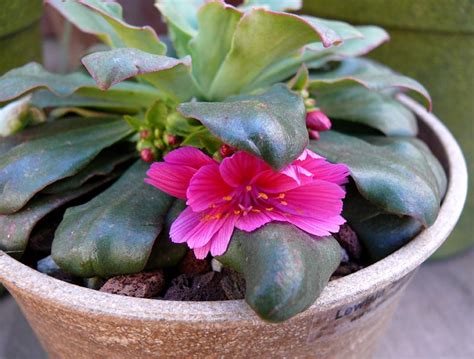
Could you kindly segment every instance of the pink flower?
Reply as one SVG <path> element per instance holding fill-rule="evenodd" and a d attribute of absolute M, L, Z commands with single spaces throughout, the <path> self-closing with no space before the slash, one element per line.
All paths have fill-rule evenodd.
<path fill-rule="evenodd" d="M 170 231 L 171 240 L 176 243 L 187 243 L 194 251 L 197 258 L 205 258 L 210 251 L 213 256 L 221 255 L 227 250 L 234 228 L 250 232 L 272 221 L 288 222 L 315 236 L 324 236 L 338 231 L 340 225 L 346 221 L 341 217 L 342 203 L 345 193 L 341 185 L 347 182 L 348 168 L 342 164 L 330 164 L 322 157 L 309 150 L 305 150 L 299 158 L 280 172 L 275 171 L 261 159 L 240 151 L 218 163 L 196 148 L 182 147 L 167 154 L 162 162 L 153 163 L 148 172 L 146 182 L 173 196 L 187 200 L 188 207 L 183 211 L 173 224 Z"/>
<path fill-rule="evenodd" d="M 309 129 L 309 135 L 311 139 L 319 140 L 319 132 L 327 131 L 331 128 L 332 124 L 330 120 L 325 113 L 319 110 L 314 110 L 307 113 L 306 118 L 306 124 Z"/>

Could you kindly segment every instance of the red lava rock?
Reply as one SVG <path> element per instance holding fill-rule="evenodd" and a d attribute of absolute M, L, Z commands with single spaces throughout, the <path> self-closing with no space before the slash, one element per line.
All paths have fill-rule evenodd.
<path fill-rule="evenodd" d="M 123 275 L 110 278 L 100 289 L 100 291 L 115 294 L 134 297 L 149 298 L 158 296 L 165 286 L 165 279 L 163 271 L 159 270 L 158 271 L 146 272 L 130 275 Z"/>
<path fill-rule="evenodd" d="M 340 227 L 340 231 L 336 234 L 334 234 L 334 237 L 339 243 L 348 253 L 353 260 L 360 261 L 362 255 L 363 249 L 357 235 L 348 224 L 345 224 Z"/>
<path fill-rule="evenodd" d="M 179 272 L 190 276 L 210 272 L 212 269 L 210 264 L 208 260 L 204 259 L 205 260 L 200 260 L 195 257 L 193 251 L 188 251 L 184 257 L 179 264 Z"/>

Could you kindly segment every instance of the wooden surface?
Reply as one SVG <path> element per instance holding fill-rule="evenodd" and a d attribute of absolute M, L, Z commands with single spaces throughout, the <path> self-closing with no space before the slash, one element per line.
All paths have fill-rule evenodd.
<path fill-rule="evenodd" d="M 474 250 L 469 253 L 448 261 L 425 264 L 419 271 L 413 281 L 408 288 L 391 324 L 375 356 L 376 359 L 398 359 L 402 358 L 437 359 L 449 359 L 474 358 Z M 11 297 L 7 297 L 0 301 L 0 359 L 42 359 L 46 357 L 28 324 Z"/>

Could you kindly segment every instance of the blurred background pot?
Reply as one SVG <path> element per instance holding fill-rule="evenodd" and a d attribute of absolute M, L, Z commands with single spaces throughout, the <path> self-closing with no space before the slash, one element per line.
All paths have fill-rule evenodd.
<path fill-rule="evenodd" d="M 426 86 L 433 98 L 434 112 L 448 127 L 460 143 L 468 162 L 469 172 L 474 168 L 473 120 L 474 114 L 474 0 L 361 0 L 352 1 L 344 0 L 304 0 L 304 12 L 318 16 L 343 20 L 355 24 L 374 24 L 385 28 L 391 36 L 391 41 L 370 53 L 369 56 L 408 76 L 415 78 Z M 474 237 L 472 233 L 472 220 L 474 216 L 474 196 L 471 192 L 468 198 L 463 216 L 449 239 L 433 257 L 440 258 L 458 253 L 474 245 Z M 474 185 L 474 176 L 470 176 L 469 185 L 471 191 Z"/>
<path fill-rule="evenodd" d="M 41 0 L 2 0 L 1 5 L 2 9 L 0 13 L 0 75 L 11 69 L 25 64 L 31 61 L 41 61 L 41 36 L 40 21 L 43 6 Z"/>
<path fill-rule="evenodd" d="M 0 278 L 14 297 L 51 358 L 87 358 L 218 357 L 302 357 L 315 356 L 319 358 L 366 358 L 371 357 L 379 339 L 387 326 L 403 292 L 416 270 L 445 240 L 457 222 L 465 200 L 467 188 L 467 173 L 462 153 L 454 138 L 440 122 L 412 100 L 402 97 L 403 101 L 415 111 L 421 119 L 420 126 L 423 139 L 429 144 L 448 171 L 449 186 L 438 217 L 435 223 L 402 248 L 379 262 L 350 275 L 330 282 L 314 305 L 303 313 L 282 324 L 268 324 L 260 320 L 243 301 L 197 302 L 179 302 L 132 298 L 95 291 L 56 280 L 27 267 L 0 251 Z"/>

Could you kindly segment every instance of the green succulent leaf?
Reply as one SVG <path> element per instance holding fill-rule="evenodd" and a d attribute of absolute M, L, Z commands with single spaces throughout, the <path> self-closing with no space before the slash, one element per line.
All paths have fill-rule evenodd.
<path fill-rule="evenodd" d="M 377 130 L 388 136 L 416 136 L 418 132 L 418 127 L 415 115 L 407 108 L 398 101 L 390 94 L 371 91 L 361 86 L 350 84 L 343 86 L 337 86 L 333 87 L 329 86 L 319 89 L 313 93 L 317 101 L 317 106 L 327 115 L 333 120 L 342 120 L 349 121 L 353 123 L 368 126 Z"/>
<path fill-rule="evenodd" d="M 246 281 L 246 301 L 262 319 L 272 322 L 281 322 L 290 318 L 310 307 L 320 294 L 340 262 L 340 246 L 333 237 L 316 238 L 291 225 L 279 223 L 271 223 L 251 233 L 236 231 L 227 252 L 217 259 L 225 265 L 242 273 Z"/>
<path fill-rule="evenodd" d="M 121 48 L 108 51 L 99 52 L 88 55 L 81 60 L 96 82 L 99 87 L 104 90 L 131 77 L 139 76 L 171 97 L 183 101 L 188 100 L 192 97 L 199 94 L 191 74 L 191 58 L 189 57 L 180 60 L 164 56 L 155 55 L 135 49 L 127 48 Z"/>
<path fill-rule="evenodd" d="M 172 197 L 143 182 L 149 165 L 141 161 L 137 161 L 114 185 L 87 203 L 77 207 L 69 208 L 65 213 L 64 218 L 56 232 L 52 248 L 52 256 L 55 262 L 65 271 L 81 277 L 89 277 L 98 276 L 106 278 L 117 275 L 141 272 L 146 266 L 156 239 L 162 230 L 163 226 L 163 218 L 173 201 Z"/>
<path fill-rule="evenodd" d="M 423 228 L 422 224 L 414 218 L 406 216 L 399 217 L 391 214 L 380 214 L 380 215 L 362 222 L 349 222 L 354 231 L 355 231 L 367 250 L 371 259 L 375 261 L 381 260 L 403 246 L 416 236 Z"/>
<path fill-rule="evenodd" d="M 164 220 L 164 226 L 157 240 L 156 240 L 147 264 L 147 269 L 167 268 L 177 265 L 184 256 L 188 250 L 186 244 L 177 244 L 172 242 L 169 233 L 172 225 L 179 215 L 186 207 L 186 202 L 177 198 L 171 206 Z"/>
<path fill-rule="evenodd" d="M 41 193 L 48 194 L 56 194 L 72 190 L 80 187 L 90 180 L 99 177 L 103 177 L 112 173 L 116 168 L 116 167 L 133 158 L 135 154 L 133 150 L 128 149 L 128 151 L 120 147 L 124 146 L 114 146 L 104 150 L 85 167 L 85 168 L 75 175 L 56 182 L 44 189 Z"/>
<path fill-rule="evenodd" d="M 312 21 L 321 27 L 325 27 L 338 34 L 342 42 L 341 45 L 327 47 L 320 41 L 310 43 L 294 52 L 277 60 L 276 62 L 264 69 L 250 85 L 253 88 L 264 88 L 274 83 L 286 80 L 295 74 L 302 64 L 315 58 L 318 58 L 319 52 L 307 50 L 310 48 L 320 48 L 325 49 L 329 52 L 336 51 L 344 46 L 347 42 L 358 41 L 363 41 L 363 34 L 358 27 L 353 27 L 349 24 L 338 21 L 318 19 L 313 17 Z"/>
<path fill-rule="evenodd" d="M 245 0 L 241 7 L 245 10 L 250 9 L 254 7 L 262 7 L 274 11 L 280 11 L 280 12 L 292 10 L 297 10 L 301 9 L 302 5 L 302 0 Z"/>
<path fill-rule="evenodd" d="M 320 41 L 327 47 L 341 43 L 344 37 L 330 27 L 331 22 L 313 18 L 303 18 L 292 14 L 273 12 L 263 9 L 253 8 L 245 14 L 238 23 L 233 37 L 231 47 L 214 78 L 209 90 L 206 94 L 208 98 L 214 100 L 223 99 L 231 95 L 248 92 L 256 88 L 254 82 L 265 69 L 284 58 L 294 54 L 298 50 L 309 43 Z M 344 27 L 344 33 L 349 32 L 348 27 Z"/>
<path fill-rule="evenodd" d="M 312 73 L 310 77 L 309 91 L 317 98 L 320 92 L 328 91 L 328 87 L 334 89 L 339 88 L 346 88 L 349 86 L 362 86 L 372 91 L 389 93 L 398 90 L 408 91 L 424 102 L 427 107 L 431 110 L 431 99 L 429 94 L 425 88 L 416 81 L 408 77 L 401 75 L 395 73 L 391 70 L 370 60 L 359 58 L 348 59 L 340 63 L 339 67 L 329 72 L 324 72 Z"/>
<path fill-rule="evenodd" d="M 423 226 L 421 222 L 412 217 L 406 216 L 399 216 L 387 213 L 383 213 L 375 209 L 373 205 L 362 197 L 355 188 L 350 188 L 344 201 L 344 208 L 343 215 L 347 220 L 353 230 L 355 231 L 367 250 L 371 259 L 375 261 L 382 259 L 400 248 L 408 242 L 422 230 Z"/>
<path fill-rule="evenodd" d="M 158 98 L 164 95 L 153 87 L 145 84 L 126 82 L 117 85 L 107 91 L 100 90 L 93 79 L 86 74 L 78 72 L 65 75 L 50 73 L 37 63 L 30 63 L 10 71 L 0 77 L 0 103 L 14 99 L 31 91 L 40 90 L 32 95 L 32 105 L 40 107 L 79 106 L 107 109 L 112 108 L 118 111 L 123 108 L 130 108 L 134 111 L 151 104 Z M 48 89 L 50 93 L 42 89 Z M 67 97 L 74 94 L 75 96 Z"/>
<path fill-rule="evenodd" d="M 177 54 L 181 57 L 183 57 L 190 54 L 189 41 L 197 34 L 198 24 L 197 17 L 198 9 L 206 3 L 206 0 L 189 0 L 185 1 L 167 0 L 156 0 L 155 4 L 167 22 L 169 35 L 172 41 Z"/>
<path fill-rule="evenodd" d="M 361 195 L 382 211 L 400 216 L 409 216 L 421 222 L 425 227 L 433 224 L 437 216 L 441 200 L 441 195 L 436 178 L 432 170 L 425 164 L 426 158 L 415 145 L 405 142 L 401 145 L 395 146 L 381 146 L 375 145 L 358 138 L 333 131 L 321 133 L 321 139 L 317 141 L 311 141 L 310 148 L 335 163 L 345 163 L 349 168 L 353 179 Z"/>
<path fill-rule="evenodd" d="M 6 253 L 17 259 L 21 258 L 28 245 L 28 241 L 33 230 L 37 223 L 51 212 L 63 206 L 69 202 L 86 194 L 97 188 L 105 183 L 108 179 L 101 179 L 103 180 L 90 183 L 80 188 L 54 195 L 38 195 L 24 208 L 20 211 L 13 214 L 5 215 L 0 215 L 0 249 Z"/>
<path fill-rule="evenodd" d="M 303 56 L 303 60 L 310 69 L 318 68 L 330 61 L 341 61 L 345 59 L 364 55 L 388 41 L 390 37 L 384 29 L 376 26 L 356 26 L 355 29 L 364 37 L 350 38 L 346 39 L 341 45 L 328 48 L 324 48 L 321 43 L 313 43 L 306 46 Z"/>
<path fill-rule="evenodd" d="M 45 1 L 61 13 L 65 18 L 84 32 L 98 36 L 104 42 L 110 46 L 116 48 L 128 47 L 140 49 L 153 54 L 162 55 L 166 53 L 166 45 L 160 41 L 154 30 L 148 26 L 140 27 L 132 26 L 124 22 L 122 16 L 122 8 L 118 3 L 112 2 L 105 2 L 97 0 L 47 0 Z"/>
<path fill-rule="evenodd" d="M 61 122 L 70 123 L 70 128 L 65 128 L 60 132 L 49 132 L 48 124 L 42 125 L 45 132 L 49 134 L 15 146 L 5 155 L 0 160 L 0 213 L 7 214 L 18 211 L 37 193 L 52 183 L 77 173 L 90 163 L 102 150 L 121 140 L 130 134 L 131 130 L 122 119 L 91 119 L 61 119 Z"/>
<path fill-rule="evenodd" d="M 295 160 L 303 151 L 308 141 L 305 119 L 306 112 L 302 98 L 282 84 L 277 84 L 261 95 L 249 96 L 239 96 L 229 99 L 225 102 L 193 102 L 181 104 L 177 109 L 183 116 L 196 119 L 206 126 L 210 131 L 225 143 L 251 153 L 261 158 L 278 170 Z"/>
<path fill-rule="evenodd" d="M 211 2 L 202 6 L 198 13 L 199 31 L 197 35 L 189 44 L 190 51 L 193 59 L 193 73 L 204 94 L 209 90 L 212 82 L 231 47 L 233 36 L 238 22 L 243 14 L 235 8 L 222 2 Z M 216 39 L 216 34 L 220 35 Z"/>

